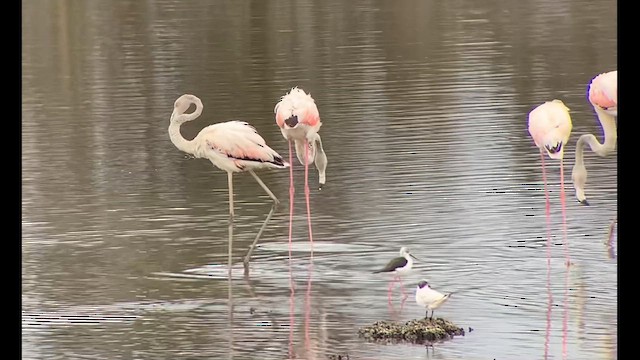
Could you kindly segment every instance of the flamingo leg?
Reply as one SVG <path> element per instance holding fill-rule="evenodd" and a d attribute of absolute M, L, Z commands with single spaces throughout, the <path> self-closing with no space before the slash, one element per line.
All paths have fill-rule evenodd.
<path fill-rule="evenodd" d="M 607 238 L 607 244 L 611 245 L 613 241 L 614 233 L 615 226 L 617 222 L 617 215 L 616 218 L 612 220 L 609 226 Z"/>
<path fill-rule="evenodd" d="M 233 221 L 234 215 L 234 211 L 233 190 L 233 177 L 232 179 L 233 174 L 232 172 L 228 172 L 228 180 L 229 200 L 229 208 L 230 220 Z"/>
<path fill-rule="evenodd" d="M 569 315 L 568 310 L 568 301 L 569 275 L 571 262 L 570 259 L 569 244 L 567 235 L 566 220 L 565 198 L 564 183 L 564 172 L 563 159 L 560 160 L 560 173 L 561 187 L 560 191 L 562 216 L 563 223 L 562 224 L 566 263 L 565 281 L 564 298 L 563 330 L 562 349 L 563 358 L 566 359 L 567 349 L 567 342 L 568 320 Z"/>
<path fill-rule="evenodd" d="M 250 170 L 247 172 L 249 172 L 270 197 L 274 202 L 264 222 L 258 232 L 244 259 L 245 274 L 248 273 L 248 266 L 251 256 L 260 237 L 267 226 L 273 215 L 280 201 L 277 198 L 261 179 L 256 175 L 254 171 Z"/>
<path fill-rule="evenodd" d="M 305 137 L 304 147 L 305 145 L 305 193 L 307 212 L 307 216 L 309 232 L 309 237 L 312 248 L 313 246 L 313 238 L 311 220 L 310 206 L 310 202 L 309 198 L 310 196 L 310 192 L 308 182 L 309 155 L 309 144 L 307 139 Z"/>
<path fill-rule="evenodd" d="M 232 273 L 232 259 L 233 237 L 232 235 L 233 231 L 234 214 L 233 195 L 233 177 L 232 179 L 233 173 L 228 171 L 228 178 L 229 200 L 229 210 L 230 214 L 229 221 L 229 229 L 228 252 L 228 273 L 229 279 L 231 279 Z"/>
<path fill-rule="evenodd" d="M 289 140 L 289 153 L 290 175 L 290 179 L 289 196 L 290 200 L 289 205 L 290 209 L 289 220 L 289 259 L 291 259 L 292 233 L 293 212 L 294 206 L 294 195 L 295 191 L 293 179 L 293 163 L 292 142 L 293 141 Z"/>
<path fill-rule="evenodd" d="M 569 246 L 567 234 L 566 221 L 566 210 L 565 201 L 564 178 L 564 170 L 563 161 L 561 158 L 560 165 L 561 188 L 560 190 L 561 202 L 563 222 L 563 233 L 565 249 L 566 265 L 569 266 L 570 264 L 570 259 Z"/>

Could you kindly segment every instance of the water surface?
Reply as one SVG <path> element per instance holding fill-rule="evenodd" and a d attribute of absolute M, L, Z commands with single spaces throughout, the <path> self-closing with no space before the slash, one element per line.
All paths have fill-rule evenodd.
<path fill-rule="evenodd" d="M 615 69 L 617 61 L 616 1 L 401 1 L 140 1 L 93 2 L 61 1 L 23 1 L 22 100 L 22 353 L 27 359 L 266 358 L 319 358 L 348 353 L 351 359 L 533 359 L 562 358 L 564 295 L 568 291 L 567 354 L 570 359 L 617 359 L 617 258 L 606 244 L 608 227 L 617 210 L 616 153 L 603 159 L 587 152 L 589 208 L 576 203 L 569 179 L 576 139 L 583 133 L 603 134 L 585 96 L 588 82 L 597 73 Z M 287 144 L 275 124 L 272 107 L 292 86 L 300 86 L 314 96 L 323 122 L 321 133 L 329 161 L 326 187 L 316 191 L 317 171 L 310 172 L 315 251 L 309 256 L 302 167 L 294 161 L 295 193 L 292 260 L 288 256 L 288 171 L 263 171 L 258 174 L 282 202 L 256 250 L 249 278 L 243 276 L 242 259 L 270 208 L 270 199 L 248 174 L 235 176 L 234 278 L 227 278 L 228 212 L 227 175 L 205 160 L 188 157 L 170 142 L 167 131 L 174 100 L 188 92 L 203 99 L 203 117 L 183 126 L 183 135 L 190 139 L 207 124 L 233 119 L 250 121 L 273 149 L 288 157 Z M 527 113 L 536 105 L 555 98 L 562 99 L 572 111 L 573 130 L 565 158 L 567 233 L 573 263 L 566 288 L 561 214 L 559 163 L 546 160 L 552 212 L 551 289 L 553 297 L 549 323 L 544 189 L 539 154 L 526 130 Z M 467 329 L 467 335 L 428 348 L 422 345 L 369 343 L 357 337 L 357 329 L 381 319 L 405 321 L 425 315 L 412 298 L 416 283 L 425 277 L 441 292 L 455 291 L 450 301 L 435 313 Z M 386 302 L 389 277 L 370 273 L 394 256 L 405 245 L 421 260 L 403 283 L 409 295 L 405 303 L 396 289 L 392 310 Z"/>

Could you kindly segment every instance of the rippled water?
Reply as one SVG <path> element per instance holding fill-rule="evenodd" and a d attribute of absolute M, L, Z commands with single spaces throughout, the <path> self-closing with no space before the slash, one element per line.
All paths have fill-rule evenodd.
<path fill-rule="evenodd" d="M 545 202 L 539 154 L 526 131 L 527 112 L 544 101 L 560 98 L 570 107 L 574 126 L 565 163 L 567 230 L 572 260 L 568 290 L 567 354 L 570 359 L 617 358 L 617 262 L 614 248 L 606 244 L 608 227 L 617 210 L 616 153 L 603 159 L 587 152 L 589 208 L 576 203 L 569 180 L 575 142 L 582 133 L 603 133 L 585 97 L 587 83 L 596 74 L 617 67 L 616 1 L 402 1 L 150 1 L 88 2 L 82 1 L 23 1 L 22 166 L 22 261 L 23 359 L 257 358 L 320 358 L 348 354 L 351 359 L 541 359 L 547 338 L 549 358 L 562 359 L 565 274 L 560 211 L 559 163 L 546 160 L 553 218 L 551 321 L 548 325 Z M 273 149 L 287 156 L 287 144 L 274 124 L 273 106 L 288 89 L 297 85 L 313 94 L 324 122 L 321 133 L 329 161 L 326 187 L 316 191 L 317 173 L 311 170 L 311 203 L 315 248 L 309 257 L 302 166 L 294 162 L 296 185 L 293 259 L 288 259 L 288 171 L 261 171 L 260 176 L 282 202 L 256 250 L 249 277 L 243 277 L 242 258 L 270 208 L 269 198 L 248 174 L 235 176 L 234 279 L 227 277 L 228 211 L 227 175 L 204 160 L 188 158 L 169 141 L 167 130 L 174 100 L 183 93 L 194 93 L 204 101 L 203 117 L 182 127 L 187 139 L 212 122 L 236 119 L 251 121 Z M 424 277 L 437 289 L 455 294 L 437 313 L 465 328 L 467 335 L 430 346 L 370 343 L 358 338 L 357 329 L 381 319 L 403 321 L 425 316 L 413 299 L 414 287 Z M 391 310 L 386 295 L 389 277 L 370 273 L 394 256 L 405 245 L 418 257 L 414 273 L 403 281 L 410 296 L 403 305 L 397 289 Z"/>

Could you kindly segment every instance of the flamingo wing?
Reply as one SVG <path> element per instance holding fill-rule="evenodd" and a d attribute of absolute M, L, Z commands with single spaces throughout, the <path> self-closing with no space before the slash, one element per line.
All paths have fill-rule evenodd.
<path fill-rule="evenodd" d="M 232 165 L 236 168 L 231 171 L 238 171 L 243 170 L 248 165 L 252 167 L 262 167 L 263 165 L 277 167 L 287 167 L 288 165 L 278 153 L 269 147 L 253 126 L 246 122 L 240 121 L 229 121 L 208 126 L 201 131 L 198 135 L 198 152 L 211 160 L 218 166 L 227 170 Z"/>

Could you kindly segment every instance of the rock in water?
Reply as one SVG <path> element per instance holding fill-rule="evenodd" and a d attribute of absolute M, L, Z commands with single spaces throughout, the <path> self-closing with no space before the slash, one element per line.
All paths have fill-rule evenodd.
<path fill-rule="evenodd" d="M 465 335 L 464 329 L 442 318 L 432 319 L 434 320 L 427 319 L 411 320 L 405 323 L 401 323 L 382 321 L 377 322 L 372 325 L 361 328 L 358 332 L 359 336 L 368 340 L 381 341 L 379 340 L 401 341 L 405 341 L 413 343 L 430 343 L 436 341 L 450 339 L 457 335 Z"/>

